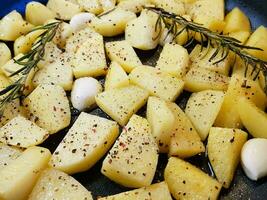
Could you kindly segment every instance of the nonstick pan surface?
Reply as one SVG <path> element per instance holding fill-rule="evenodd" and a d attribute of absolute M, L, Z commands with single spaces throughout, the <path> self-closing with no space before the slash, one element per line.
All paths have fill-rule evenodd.
<path fill-rule="evenodd" d="M 245 175 L 240 166 L 239 165 L 231 187 L 227 190 L 222 190 L 220 197 L 220 199 L 227 200 L 263 200 L 267 199 L 267 179 L 263 179 L 257 182 L 250 181 Z M 111 195 L 126 191 L 129 189 L 120 186 L 111 181 L 101 174 L 100 171 L 102 163 L 101 159 L 93 168 L 86 172 L 73 175 L 77 180 L 93 193 L 94 197 Z M 253 29 L 254 29 L 261 25 L 267 26 L 267 0 L 226 0 L 226 10 L 228 11 L 237 6 L 243 10 L 250 18 Z M 15 9 L 24 14 L 25 5 L 31 0 L 0 0 L 0 17 Z M 159 48 L 155 50 L 146 52 L 142 51 L 136 51 L 144 64 L 155 65 L 160 53 L 161 49 Z M 68 128 L 50 137 L 42 146 L 49 148 L 53 152 L 68 130 Z M 189 161 L 211 175 L 213 175 L 208 165 L 208 160 L 204 154 L 190 159 Z M 163 180 L 163 172 L 167 162 L 167 156 L 161 154 L 154 182 L 157 182 Z M 176 102 L 180 107 L 184 108 L 191 93 L 184 92 Z M 99 109 L 95 109 L 89 113 L 108 118 L 108 116 Z M 137 114 L 144 115 L 145 113 L 145 107 Z M 78 114 L 73 112 L 73 122 Z M 46 4 L 47 0 L 38 0 L 38 1 Z M 106 39 L 109 40 L 116 40 L 121 38 Z"/>

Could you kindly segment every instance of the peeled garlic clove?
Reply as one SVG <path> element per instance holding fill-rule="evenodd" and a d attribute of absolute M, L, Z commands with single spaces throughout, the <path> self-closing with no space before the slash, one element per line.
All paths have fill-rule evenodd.
<path fill-rule="evenodd" d="M 80 78 L 75 81 L 73 87 L 71 94 L 71 101 L 73 105 L 73 107 L 81 111 L 87 108 L 88 108 L 92 107 L 95 103 L 95 96 L 100 93 L 101 93 L 103 89 L 101 85 L 96 79 L 90 77 L 86 77 L 84 78 Z"/>
<path fill-rule="evenodd" d="M 266 176 L 267 176 L 267 158 L 266 154 L 267 150 L 267 139 L 257 138 L 256 139 L 252 139 L 245 143 L 242 150 L 241 157 L 241 162 L 243 169 L 246 174 L 251 180 L 255 180 L 255 181 Z"/>
<path fill-rule="evenodd" d="M 95 17 L 95 15 L 91 13 L 81 13 L 74 15 L 71 19 L 69 25 L 70 23 L 70 25 L 74 31 L 75 32 L 76 32 L 87 27 L 90 23 Z"/>

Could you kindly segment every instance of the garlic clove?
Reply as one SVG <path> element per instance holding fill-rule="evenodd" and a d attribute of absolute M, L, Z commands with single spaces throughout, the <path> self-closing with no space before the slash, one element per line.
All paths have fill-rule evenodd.
<path fill-rule="evenodd" d="M 103 89 L 101 85 L 96 79 L 89 77 L 83 77 L 85 78 L 80 78 L 75 81 L 73 87 L 71 94 L 71 100 L 73 107 L 81 111 L 87 108 L 91 108 L 95 103 L 95 96 L 100 93 L 101 93 Z"/>
<path fill-rule="evenodd" d="M 74 31 L 75 32 L 76 32 L 85 28 L 88 27 L 88 26 L 95 17 L 95 15 L 91 13 L 87 13 L 83 12 L 85 13 L 80 13 L 75 15 L 71 18 L 70 23 L 69 23 L 72 28 Z"/>
<path fill-rule="evenodd" d="M 267 176 L 267 158 L 266 154 L 267 150 L 267 139 L 257 138 L 253 139 L 252 139 L 245 143 L 242 150 L 241 157 L 241 162 L 243 169 L 245 173 L 251 180 L 255 180 L 255 181 L 266 176 Z"/>

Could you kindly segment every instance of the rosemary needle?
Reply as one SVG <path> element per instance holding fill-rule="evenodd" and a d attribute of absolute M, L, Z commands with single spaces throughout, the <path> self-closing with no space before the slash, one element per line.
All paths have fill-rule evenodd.
<path fill-rule="evenodd" d="M 168 34 L 173 34 L 175 38 L 185 31 L 189 34 L 190 30 L 193 34 L 199 34 L 200 38 L 201 46 L 202 51 L 204 43 L 207 43 L 208 48 L 205 50 L 208 51 L 211 46 L 218 48 L 211 56 L 209 60 L 216 64 L 221 62 L 226 59 L 230 52 L 234 52 L 235 55 L 240 57 L 244 62 L 246 68 L 245 72 L 245 76 L 247 75 L 248 67 L 252 65 L 253 69 L 251 75 L 254 75 L 254 80 L 256 80 L 261 72 L 265 75 L 266 79 L 266 86 L 265 91 L 267 94 L 267 62 L 249 54 L 246 50 L 254 50 L 263 51 L 260 48 L 243 45 L 236 39 L 210 30 L 204 27 L 200 24 L 187 20 L 183 17 L 172 13 L 166 12 L 164 9 L 155 7 L 147 7 L 145 8 L 159 15 L 155 25 L 155 29 L 161 33 L 164 26 L 168 29 Z M 193 36 L 190 41 L 185 45 L 187 46 L 193 42 L 194 38 Z M 217 61 L 215 59 L 220 52 L 222 52 L 220 57 Z M 183 27 L 180 29 L 176 27 Z"/>
<path fill-rule="evenodd" d="M 56 34 L 56 33 L 61 22 L 54 22 L 41 26 L 37 27 L 31 31 L 31 32 L 39 30 L 43 30 L 42 34 L 37 38 L 37 41 L 29 52 L 18 59 L 14 59 L 14 62 L 21 66 L 22 67 L 18 70 L 12 73 L 9 77 L 13 77 L 17 75 L 19 76 L 18 80 L 17 80 L 13 83 L 1 91 L 0 92 L 0 114 L 2 114 L 4 110 L 6 105 L 14 100 L 23 96 L 23 92 L 26 88 L 25 87 L 25 83 L 32 69 L 36 68 L 39 61 L 42 60 L 45 52 L 45 47 L 48 42 L 52 41 L 52 40 Z"/>

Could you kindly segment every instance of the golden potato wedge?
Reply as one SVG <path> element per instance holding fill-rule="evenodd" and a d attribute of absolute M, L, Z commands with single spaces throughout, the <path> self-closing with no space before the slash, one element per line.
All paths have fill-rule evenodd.
<path fill-rule="evenodd" d="M 133 188 L 138 188 L 148 186 L 151 184 L 155 173 L 158 160 L 158 148 L 154 138 L 151 133 L 151 130 L 148 121 L 144 118 L 140 117 L 136 115 L 133 115 L 114 145 L 103 162 L 101 172 L 106 176 L 112 180 L 126 187 Z"/>
<path fill-rule="evenodd" d="M 151 1 L 149 0 L 123 0 L 118 3 L 118 7 L 122 8 L 122 9 L 136 13 L 140 13 L 145 5 L 150 4 Z"/>
<path fill-rule="evenodd" d="M 90 192 L 83 186 L 80 183 L 70 176 L 58 170 L 50 168 L 48 168 L 41 173 L 40 176 L 29 197 L 28 200 L 33 200 L 54 199 L 72 199 L 89 200 L 93 200 L 93 198 Z"/>
<path fill-rule="evenodd" d="M 93 115 L 85 113 L 81 113 L 78 118 L 70 129 L 53 154 L 51 159 L 49 163 L 50 166 L 70 174 L 81 172 L 90 169 L 109 149 L 113 144 L 119 134 L 119 128 L 116 122 L 112 121 Z"/>
<path fill-rule="evenodd" d="M 11 52 L 7 45 L 5 43 L 1 42 L 0 43 L 0 68 L 5 64 L 11 59 Z"/>
<path fill-rule="evenodd" d="M 206 90 L 201 92 L 195 93 L 193 93 L 189 99 L 186 106 L 185 112 L 198 132 L 200 136 L 203 141 L 207 138 L 209 131 L 213 124 L 220 110 L 224 100 L 224 92 L 220 91 L 208 90 Z"/>
<path fill-rule="evenodd" d="M 213 169 L 218 180 L 225 188 L 229 188 L 231 183 L 234 176 L 235 171 L 239 163 L 240 159 L 241 151 L 243 146 L 247 140 L 247 133 L 239 129 L 216 128 L 214 127 L 210 129 L 207 148 L 208 150 L 208 156 Z"/>
<path fill-rule="evenodd" d="M 24 101 L 23 103 L 30 117 L 30 120 L 35 122 L 38 126 L 46 130 L 51 134 L 55 133 L 67 127 L 70 123 L 71 118 L 70 107 L 66 94 L 63 88 L 59 86 L 50 84 L 42 84 L 37 87 Z"/>
<path fill-rule="evenodd" d="M 167 11 L 168 12 L 174 13 L 178 15 L 184 15 L 186 11 L 185 8 L 185 4 L 183 2 L 175 0 L 151 0 L 150 2 L 156 6 L 161 8 Z"/>
<path fill-rule="evenodd" d="M 240 41 L 242 43 L 240 44 L 245 44 L 250 36 L 251 34 L 250 32 L 246 31 L 237 31 L 239 32 L 235 32 L 229 33 L 229 37 L 235 38 L 236 39 Z"/>
<path fill-rule="evenodd" d="M 188 200 L 192 199 L 205 200 L 209 199 L 211 200 L 215 200 L 218 198 L 221 188 L 221 184 L 214 179 L 209 176 L 196 167 L 187 162 L 184 161 L 178 158 L 170 157 L 167 166 L 165 169 L 164 176 L 166 183 L 167 183 L 171 193 L 175 199 Z"/>
<path fill-rule="evenodd" d="M 80 6 L 82 9 L 87 11 L 88 12 L 96 14 L 101 14 L 99 13 L 103 12 L 103 9 L 101 4 L 99 0 L 76 0 L 76 1 Z"/>
<path fill-rule="evenodd" d="M 37 180 L 40 173 L 45 169 L 50 158 L 51 154 L 48 149 L 40 147 L 30 147 L 23 152 L 18 158 L 5 167 L 0 171 L 0 199 L 5 200 L 27 200 L 28 196 L 32 190 Z"/>
<path fill-rule="evenodd" d="M 175 101 L 178 96 L 180 95 L 183 90 L 184 86 L 184 81 L 175 77 L 176 76 L 169 75 L 168 73 L 162 72 L 153 67 L 147 66 L 139 66 L 132 71 L 129 76 L 130 80 L 130 83 L 137 85 L 146 90 L 150 93 L 150 95 L 159 97 L 165 100 L 171 101 Z"/>
<path fill-rule="evenodd" d="M 133 114 L 137 112 L 140 108 L 146 104 L 149 94 L 148 92 L 138 86 L 130 85 L 129 86 L 106 91 L 102 93 L 99 94 L 95 97 L 97 105 L 113 119 L 117 122 L 122 126 L 126 125 L 126 124 Z"/>

